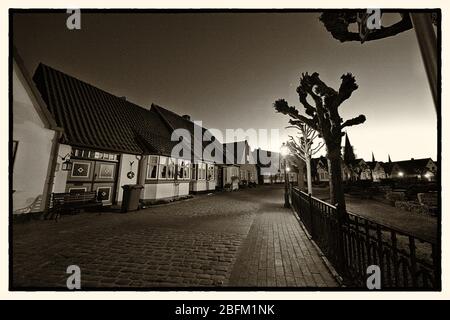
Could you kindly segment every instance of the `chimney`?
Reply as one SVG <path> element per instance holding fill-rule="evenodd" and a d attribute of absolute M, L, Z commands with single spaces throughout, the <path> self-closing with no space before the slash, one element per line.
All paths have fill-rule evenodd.
<path fill-rule="evenodd" d="M 190 121 L 191 118 L 190 115 L 182 115 L 182 119 L 183 118 L 186 120 Z"/>
<path fill-rule="evenodd" d="M 120 99 L 127 101 L 127 100 L 126 96 L 121 96 Z"/>

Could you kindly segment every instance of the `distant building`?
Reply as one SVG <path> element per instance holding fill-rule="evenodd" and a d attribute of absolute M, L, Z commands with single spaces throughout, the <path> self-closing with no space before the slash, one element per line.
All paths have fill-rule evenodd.
<path fill-rule="evenodd" d="M 253 154 L 253 158 L 255 159 L 257 164 L 258 180 L 260 184 L 266 184 L 283 183 L 285 178 L 284 169 L 284 161 L 282 157 L 279 152 L 276 152 L 265 150 L 259 148 L 254 150 Z M 289 168 L 288 177 L 289 181 L 295 182 L 297 180 L 297 176 L 298 170 L 296 162 L 291 156 L 286 159 L 287 163 L 287 167 Z"/>
<path fill-rule="evenodd" d="M 321 182 L 325 181 L 329 181 L 328 161 L 327 160 L 326 158 L 322 156 L 323 157 L 318 158 L 316 166 L 316 169 L 317 181 Z"/>
<path fill-rule="evenodd" d="M 371 170 L 370 166 L 363 160 L 365 159 L 359 158 L 361 159 L 356 159 L 350 163 L 350 167 L 353 172 L 355 180 L 370 180 L 372 179 Z"/>
<path fill-rule="evenodd" d="M 279 152 L 265 150 L 258 148 L 253 151 L 253 158 L 256 162 L 256 167 L 258 179 L 258 184 L 268 184 L 282 182 L 281 173 L 281 157 Z"/>
<path fill-rule="evenodd" d="M 367 162 L 367 164 L 370 168 L 371 169 L 372 179 L 374 182 L 378 182 L 382 180 L 387 178 L 385 167 L 382 162 L 376 161 L 374 162 Z"/>
<path fill-rule="evenodd" d="M 408 160 L 392 162 L 392 169 L 390 175 L 391 178 L 410 178 L 425 179 L 431 181 L 435 179 L 437 172 L 437 164 L 430 158 L 416 159 L 412 158 Z"/>
<path fill-rule="evenodd" d="M 235 142 L 227 143 L 223 144 L 224 154 L 224 164 L 220 165 L 222 172 L 220 184 L 224 185 L 232 184 L 233 189 L 240 185 L 248 185 L 251 183 L 258 184 L 258 175 L 257 164 L 247 140 Z"/>

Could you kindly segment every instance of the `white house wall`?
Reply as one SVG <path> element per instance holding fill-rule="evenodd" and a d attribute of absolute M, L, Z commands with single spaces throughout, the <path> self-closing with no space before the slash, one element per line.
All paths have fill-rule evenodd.
<path fill-rule="evenodd" d="M 210 180 L 212 181 L 207 181 L 207 190 L 210 191 L 215 190 L 216 186 L 216 180 Z M 216 169 L 217 171 L 217 168 Z"/>
<path fill-rule="evenodd" d="M 144 191 L 144 200 L 153 200 L 173 198 L 180 196 L 184 196 L 189 194 L 189 181 L 184 181 L 177 184 L 173 183 L 153 183 L 145 184 Z"/>
<path fill-rule="evenodd" d="M 61 170 L 63 161 L 62 158 L 68 154 L 70 155 L 72 150 L 71 146 L 63 144 L 60 144 L 58 154 L 57 164 L 54 179 L 53 191 L 52 192 L 58 193 L 62 193 L 66 192 L 66 187 L 67 179 L 69 171 L 65 171 Z"/>
<path fill-rule="evenodd" d="M 118 174 L 117 191 L 116 193 L 117 197 L 116 199 L 118 203 L 122 202 L 123 196 L 123 190 L 122 186 L 132 184 L 137 184 L 138 172 L 139 161 L 135 155 L 126 154 L 122 154 L 121 156 L 119 172 Z M 134 173 L 134 177 L 130 179 L 127 175 L 129 171 Z M 130 166 L 131 161 L 134 163 Z"/>
<path fill-rule="evenodd" d="M 194 192 L 200 192 L 208 190 L 207 181 L 205 180 L 195 180 L 191 182 L 191 190 Z"/>
<path fill-rule="evenodd" d="M 12 189 L 16 191 L 13 194 L 13 212 L 18 213 L 22 212 L 18 209 L 23 209 L 31 205 L 39 196 L 42 197 L 47 176 L 49 169 L 49 162 L 51 153 L 52 143 L 56 133 L 52 130 L 47 129 L 36 111 L 35 103 L 37 103 L 32 96 L 31 90 L 27 85 L 24 79 L 19 73 L 16 63 L 14 63 L 13 70 L 13 140 L 19 141 L 13 167 L 13 184 Z M 33 211 L 39 211 L 44 209 L 39 206 Z"/>

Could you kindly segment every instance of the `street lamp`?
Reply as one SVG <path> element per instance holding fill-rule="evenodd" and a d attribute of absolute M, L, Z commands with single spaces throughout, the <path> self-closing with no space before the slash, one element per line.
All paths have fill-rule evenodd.
<path fill-rule="evenodd" d="M 284 175 L 285 188 L 284 199 L 284 207 L 286 208 L 290 208 L 288 192 L 288 188 L 287 173 L 288 169 L 286 163 L 286 159 L 289 153 L 289 149 L 284 142 L 281 147 L 281 155 L 283 159 Z"/>

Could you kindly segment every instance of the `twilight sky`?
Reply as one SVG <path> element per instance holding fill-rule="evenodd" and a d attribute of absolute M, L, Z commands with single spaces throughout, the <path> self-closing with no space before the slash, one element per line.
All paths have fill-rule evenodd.
<path fill-rule="evenodd" d="M 414 31 L 410 30 L 394 37 L 367 43 L 342 43 L 332 38 L 318 19 L 319 13 L 199 13 L 167 14 L 143 13 L 89 14 L 81 12 L 81 30 L 67 30 L 66 24 L 67 13 L 48 13 L 16 14 L 13 18 L 14 43 L 32 75 L 38 63 L 42 62 L 118 96 L 126 96 L 128 100 L 147 108 L 154 102 L 179 114 L 189 114 L 193 120 L 201 120 L 206 128 L 228 129 L 281 129 L 281 141 L 287 138 L 287 117 L 274 112 L 272 105 L 277 98 L 284 98 L 302 110 L 295 90 L 302 72 L 318 72 L 325 83 L 338 90 L 341 74 L 352 71 L 360 88 L 339 109 L 344 120 L 364 113 L 367 119 L 364 124 L 346 129 L 357 155 L 369 161 L 373 151 L 377 160 L 386 161 L 389 153 L 393 161 L 414 158 L 431 157 L 436 161 L 437 147 L 437 119 Z M 280 140 L 269 145 L 261 141 L 259 147 L 279 150 Z M 387 16 L 382 24 L 389 23 Z"/>

